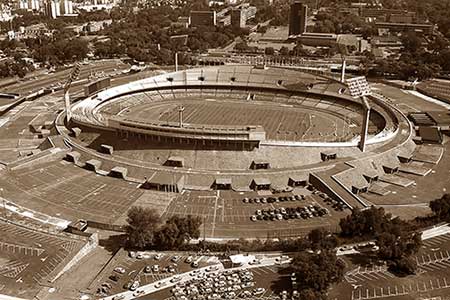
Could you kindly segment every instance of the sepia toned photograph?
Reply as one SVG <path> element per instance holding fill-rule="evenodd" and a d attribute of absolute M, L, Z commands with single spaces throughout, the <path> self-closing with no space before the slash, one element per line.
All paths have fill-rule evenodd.
<path fill-rule="evenodd" d="M 450 300 L 450 0 L 0 0 L 0 300 Z"/>

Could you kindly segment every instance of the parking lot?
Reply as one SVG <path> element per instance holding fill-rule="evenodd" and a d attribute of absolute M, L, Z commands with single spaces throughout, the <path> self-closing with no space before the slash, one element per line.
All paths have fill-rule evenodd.
<path fill-rule="evenodd" d="M 67 237 L 52 235 L 3 222 L 0 222 L 0 230 L 2 234 L 0 238 L 0 293 L 7 294 L 19 290 L 23 293 L 22 297 L 32 298 L 39 289 L 41 284 L 45 283 L 49 275 L 55 276 L 57 271 L 83 246 L 85 242 Z"/>
<path fill-rule="evenodd" d="M 210 299 L 222 300 L 223 299 L 253 299 L 275 300 L 283 299 L 282 295 L 285 294 L 287 298 L 292 296 L 289 291 L 290 281 L 290 277 L 285 275 L 278 274 L 278 266 L 269 266 L 267 267 L 257 267 L 248 269 L 234 270 L 224 270 L 216 274 L 203 274 L 195 276 L 193 279 L 168 289 L 165 289 L 150 295 L 138 298 L 144 300 L 152 299 L 171 300 Z"/>
<path fill-rule="evenodd" d="M 108 177 L 98 175 L 63 161 L 56 161 L 41 165 L 37 168 L 33 167 L 12 171 L 0 179 L 0 183 L 4 190 L 4 197 L 18 204 L 50 215 L 63 216 L 69 220 L 81 218 L 103 222 L 113 222 L 123 214 L 140 196 L 143 192 L 137 188 L 136 184 L 131 184 Z"/>
<path fill-rule="evenodd" d="M 373 299 L 381 299 L 410 300 L 430 298 L 434 296 L 450 296 L 450 234 L 446 234 L 433 237 L 423 241 L 423 245 L 420 251 L 414 258 L 417 264 L 417 268 L 416 275 L 401 277 L 395 275 L 389 271 L 387 265 L 382 264 L 378 265 L 362 265 L 355 263 L 361 260 L 357 257 L 347 256 L 343 257 L 347 265 L 344 275 L 344 281 L 332 289 L 330 295 L 332 299 L 350 299 L 354 300 Z"/>
<path fill-rule="evenodd" d="M 136 281 L 139 282 L 139 286 L 146 285 L 175 275 L 218 263 L 218 258 L 214 256 L 210 256 L 193 253 L 133 252 L 131 254 L 124 250 L 116 254 L 113 261 L 109 264 L 96 280 L 93 288 L 97 291 L 99 296 L 104 296 L 122 292 L 130 289 L 132 284 Z M 109 288 L 104 287 L 109 285 Z"/>
<path fill-rule="evenodd" d="M 347 215 L 349 211 L 335 205 L 319 195 L 305 189 L 298 189 L 293 192 L 270 195 L 259 195 L 255 192 L 214 191 L 216 192 L 187 191 L 181 194 L 171 202 L 165 212 L 164 217 L 175 215 L 185 216 L 190 214 L 198 216 L 203 219 L 206 237 L 254 237 L 264 238 L 268 236 L 279 237 L 285 237 L 306 234 L 314 227 L 321 226 L 335 231 L 339 219 Z M 301 214 L 302 209 L 309 206 L 323 209 L 324 214 L 320 215 L 312 212 Z M 252 216 L 256 216 L 257 220 L 252 221 Z M 276 218 L 270 216 L 272 211 Z M 258 211 L 262 213 L 258 219 Z M 282 210 L 291 213 L 281 213 Z M 282 215 L 281 219 L 275 215 Z M 299 215 L 296 214 L 298 208 Z"/>

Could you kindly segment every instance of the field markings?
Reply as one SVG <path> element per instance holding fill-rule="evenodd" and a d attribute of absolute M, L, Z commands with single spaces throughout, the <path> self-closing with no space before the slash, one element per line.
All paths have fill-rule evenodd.
<path fill-rule="evenodd" d="M 213 216 L 213 221 L 211 225 L 212 225 L 212 230 L 211 237 L 214 237 L 216 223 L 217 207 L 219 197 L 218 194 L 219 196 L 219 191 L 217 191 L 217 195 L 215 197 L 215 202 Z"/>
<path fill-rule="evenodd" d="M 352 292 L 352 300 L 363 300 L 382 298 L 395 297 L 407 295 L 413 293 L 421 293 L 448 288 L 450 287 L 445 277 L 444 278 L 430 279 L 430 280 L 412 283 L 408 285 L 400 285 L 388 286 L 373 288 L 360 288 L 360 286 L 356 286 Z"/>

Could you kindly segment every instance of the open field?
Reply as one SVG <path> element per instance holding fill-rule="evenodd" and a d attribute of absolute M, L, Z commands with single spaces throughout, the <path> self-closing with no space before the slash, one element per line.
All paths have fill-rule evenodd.
<path fill-rule="evenodd" d="M 183 121 L 188 124 L 207 125 L 249 126 L 254 125 L 263 126 L 266 132 L 266 138 L 270 140 L 309 141 L 319 141 L 324 140 L 331 141 L 348 139 L 355 131 L 344 119 L 321 110 L 276 104 L 271 104 L 262 102 L 224 101 L 219 101 L 212 99 L 206 99 L 202 101 L 189 100 L 181 101 L 172 101 L 161 104 L 138 105 L 129 108 L 126 112 L 120 114 L 130 119 L 136 118 L 142 120 L 157 120 L 163 122 L 176 122 L 179 120 L 178 106 L 184 106 Z"/>

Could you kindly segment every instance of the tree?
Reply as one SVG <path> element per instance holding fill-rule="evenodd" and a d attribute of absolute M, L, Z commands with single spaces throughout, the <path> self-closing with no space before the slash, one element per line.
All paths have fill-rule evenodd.
<path fill-rule="evenodd" d="M 284 56 L 290 55 L 289 54 L 289 50 L 286 46 L 282 46 L 279 51 L 279 53 Z"/>
<path fill-rule="evenodd" d="M 192 239 L 196 239 L 200 237 L 200 227 L 202 223 L 200 217 L 194 217 L 189 215 L 186 217 L 173 216 L 167 220 L 165 225 L 158 231 L 157 238 L 157 245 L 164 249 L 174 249 L 178 248 L 185 243 L 190 241 Z"/>
<path fill-rule="evenodd" d="M 312 289 L 309 293 L 314 292 L 320 294 L 325 294 L 330 285 L 341 281 L 343 277 L 344 264 L 339 258 L 338 260 L 334 251 L 321 250 L 319 253 L 314 253 L 300 252 L 294 255 L 291 265 L 293 270 L 297 275 L 300 290 L 306 289 L 304 290 Z"/>
<path fill-rule="evenodd" d="M 403 34 L 401 37 L 401 40 L 406 51 L 414 53 L 418 51 L 422 44 L 422 40 L 420 37 L 419 38 L 415 32 L 408 32 L 407 34 Z"/>
<path fill-rule="evenodd" d="M 450 194 L 444 194 L 441 198 L 434 200 L 430 202 L 429 206 L 433 213 L 435 214 L 439 221 L 441 221 L 450 220 Z"/>
<path fill-rule="evenodd" d="M 234 47 L 235 50 L 238 51 L 244 52 L 245 51 L 249 50 L 250 47 L 248 45 L 245 41 L 241 41 L 241 42 L 236 43 Z"/>
<path fill-rule="evenodd" d="M 416 260 L 410 257 L 402 257 L 402 258 L 392 261 L 389 266 L 389 271 L 390 271 L 395 274 L 402 275 L 400 276 L 410 275 L 414 275 L 416 272 L 417 268 L 417 264 Z"/>
<path fill-rule="evenodd" d="M 380 233 L 386 231 L 384 230 L 390 222 L 391 218 L 391 214 L 385 214 L 384 208 L 376 208 L 372 206 L 371 208 L 362 211 L 358 209 L 353 209 L 352 214 L 340 220 L 341 234 L 348 237 L 363 236 L 373 237 Z"/>
<path fill-rule="evenodd" d="M 298 298 L 302 300 L 323 300 L 327 299 L 326 295 L 323 294 L 323 293 L 313 290 L 315 289 L 308 288 L 310 289 L 303 289 L 299 291 L 299 295 Z"/>
<path fill-rule="evenodd" d="M 310 231 L 308 235 L 308 239 L 311 245 L 311 248 L 314 250 L 322 249 L 326 249 L 330 250 L 335 248 L 336 247 L 338 243 L 336 237 L 333 235 L 328 231 L 322 228 L 318 228 L 311 231 Z"/>
<path fill-rule="evenodd" d="M 275 51 L 273 47 L 266 47 L 265 50 L 265 54 L 268 55 L 274 55 Z"/>
<path fill-rule="evenodd" d="M 161 220 L 156 210 L 152 208 L 148 208 L 138 207 L 134 206 L 129 209 L 128 214 L 126 231 L 128 235 L 128 241 L 130 246 L 134 248 L 143 248 L 150 247 L 154 245 L 155 238 L 155 234 L 158 229 Z"/>

